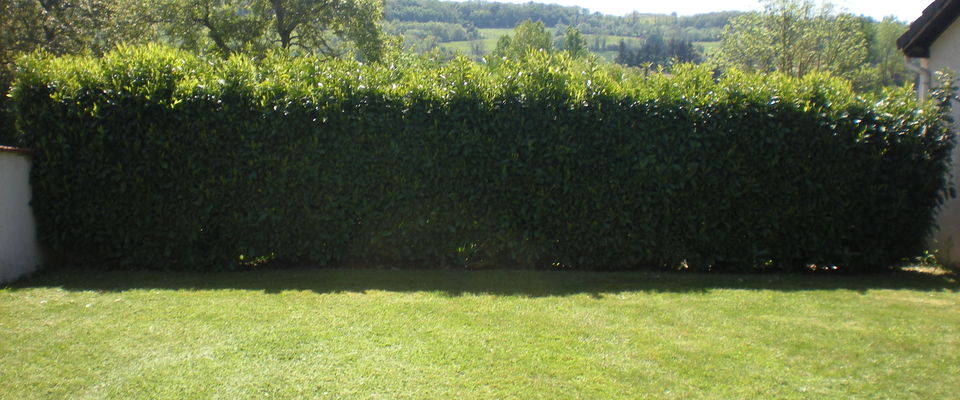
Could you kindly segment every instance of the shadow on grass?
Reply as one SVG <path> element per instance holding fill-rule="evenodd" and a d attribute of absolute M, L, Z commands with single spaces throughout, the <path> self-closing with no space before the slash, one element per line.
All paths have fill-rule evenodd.
<path fill-rule="evenodd" d="M 958 276 L 907 270 L 861 275 L 802 274 L 715 274 L 664 272 L 606 272 L 499 270 L 468 271 L 462 270 L 325 269 L 263 270 L 219 273 L 96 271 L 59 269 L 43 271 L 29 278 L 9 285 L 12 290 L 55 286 L 70 291 L 93 291 L 116 292 L 141 289 L 188 290 L 215 290 L 226 289 L 260 291 L 271 294 L 286 291 L 308 291 L 326 293 L 380 291 L 403 292 L 438 292 L 451 296 L 470 294 L 510 295 L 532 297 L 559 296 L 583 294 L 599 297 L 603 294 L 625 292 L 656 292 L 705 293 L 720 289 L 785 291 L 850 290 L 861 292 L 878 289 L 959 292 Z"/>

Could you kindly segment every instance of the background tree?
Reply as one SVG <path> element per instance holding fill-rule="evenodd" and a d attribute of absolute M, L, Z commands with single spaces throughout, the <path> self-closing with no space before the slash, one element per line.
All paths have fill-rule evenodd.
<path fill-rule="evenodd" d="M 540 21 L 534 22 L 527 20 L 516 26 L 512 37 L 505 35 L 498 40 L 496 47 L 492 53 L 493 59 L 504 58 L 518 58 L 532 50 L 541 50 L 552 51 L 552 36 L 547 30 L 544 24 Z"/>
<path fill-rule="evenodd" d="M 269 0 L 272 13 L 272 28 L 282 49 L 290 49 L 293 45 L 305 51 L 333 55 L 339 51 L 332 45 L 328 32 L 333 33 L 334 37 L 350 40 L 366 59 L 379 60 L 383 52 L 383 35 L 379 23 L 382 19 L 383 9 L 382 1 L 376 0 Z"/>
<path fill-rule="evenodd" d="M 0 0 L 0 51 L 0 144 L 14 144 L 12 139 L 13 123 L 7 108 L 7 92 L 12 79 L 13 63 L 20 54 L 40 50 L 56 55 L 89 53 L 98 56 L 121 42 L 139 42 L 152 36 L 151 27 L 136 20 L 135 14 L 126 3 L 133 0 Z"/>
<path fill-rule="evenodd" d="M 39 49 L 58 55 L 88 52 L 98 55 L 112 48 L 116 43 L 134 41 L 144 37 L 148 27 L 133 20 L 133 14 L 128 6 L 136 1 L 130 0 L 1 0 L 0 9 L 4 17 L 0 22 L 0 50 L 5 54 L 31 51 Z"/>
<path fill-rule="evenodd" d="M 587 47 L 586 41 L 578 29 L 571 27 L 567 27 L 564 35 L 563 46 L 563 50 L 567 52 L 574 57 L 582 57 L 589 54 Z"/>
<path fill-rule="evenodd" d="M 618 44 L 618 54 L 614 61 L 617 63 L 625 65 L 632 65 L 633 60 L 632 59 L 633 54 L 627 47 L 625 42 L 622 38 Z"/>
<path fill-rule="evenodd" d="M 865 35 L 854 16 L 847 14 L 837 14 L 828 2 L 818 7 L 812 0 L 766 0 L 764 11 L 742 15 L 732 20 L 721 35 L 721 46 L 714 59 L 722 67 L 734 67 L 749 71 L 778 71 L 798 78 L 813 72 L 829 72 L 839 76 L 852 77 L 867 61 L 867 43 Z"/>
<path fill-rule="evenodd" d="M 210 50 L 226 55 L 244 50 L 264 51 L 267 45 L 264 39 L 269 24 L 267 3 L 261 1 L 247 2 L 208 0 L 154 0 L 146 11 L 155 10 L 153 19 L 160 22 L 165 36 L 169 37 L 175 44 L 192 51 L 203 52 Z"/>
<path fill-rule="evenodd" d="M 870 20 L 864 24 L 868 39 L 868 60 L 874 67 L 880 83 L 885 86 L 899 86 L 910 80 L 910 74 L 903 62 L 903 54 L 896 46 L 896 40 L 908 29 L 908 25 L 903 23 L 892 17 L 887 17 L 877 23 Z"/>
<path fill-rule="evenodd" d="M 234 53 L 260 53 L 272 47 L 304 53 L 337 56 L 351 48 L 359 50 L 362 56 L 369 60 L 379 60 L 384 53 L 384 35 L 379 23 L 382 19 L 382 1 L 375 0 L 153 0 L 151 8 L 159 21 L 163 23 L 166 35 L 172 38 L 181 46 L 193 50 L 211 49 L 223 55 Z"/>
<path fill-rule="evenodd" d="M 680 39 L 672 39 L 665 43 L 661 36 L 656 34 L 647 38 L 642 46 L 636 50 L 632 50 L 626 47 L 625 43 L 621 41 L 618 51 L 616 62 L 624 65 L 638 67 L 644 66 L 655 69 L 662 66 L 667 67 L 674 63 L 698 63 L 702 61 L 702 49 L 694 46 L 692 42 Z"/>
<path fill-rule="evenodd" d="M 480 40 L 474 40 L 470 42 L 470 53 L 473 58 L 477 60 L 481 60 L 485 52 L 485 48 L 484 43 Z"/>

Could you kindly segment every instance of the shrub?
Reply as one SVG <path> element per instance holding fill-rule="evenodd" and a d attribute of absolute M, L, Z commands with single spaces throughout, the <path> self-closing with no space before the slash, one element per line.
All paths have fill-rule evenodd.
<path fill-rule="evenodd" d="M 595 269 L 686 266 L 710 270 L 797 269 L 813 264 L 860 270 L 884 268 L 922 253 L 934 211 L 944 197 L 946 161 L 953 143 L 937 107 L 918 108 L 908 90 L 891 91 L 878 98 L 858 98 L 846 82 L 824 75 L 801 79 L 733 73 L 716 80 L 707 69 L 678 65 L 671 75 L 634 76 L 617 68 L 542 52 L 489 67 L 461 59 L 444 64 L 408 58 L 384 66 L 273 55 L 257 62 L 238 58 L 210 62 L 168 48 L 122 47 L 102 58 L 29 56 L 20 61 L 13 94 L 20 139 L 36 151 L 32 180 L 41 240 L 79 264 L 135 268 L 236 268 L 253 260 L 330 265 L 348 260 L 446 265 L 548 265 Z"/>

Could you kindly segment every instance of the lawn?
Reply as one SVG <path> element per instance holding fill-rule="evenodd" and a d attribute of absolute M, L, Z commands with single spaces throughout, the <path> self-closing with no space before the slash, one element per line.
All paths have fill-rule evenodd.
<path fill-rule="evenodd" d="M 694 42 L 694 46 L 702 46 L 704 49 L 704 54 L 705 58 L 708 58 L 718 51 L 720 47 L 721 41 L 713 41 L 711 42 Z"/>
<path fill-rule="evenodd" d="M 499 39 L 502 35 L 512 36 L 514 32 L 514 29 L 494 28 L 484 28 L 479 30 L 481 38 L 478 40 L 482 43 L 485 54 L 494 50 Z M 451 42 L 447 42 L 439 43 L 439 47 L 456 52 L 458 51 L 464 54 L 471 54 L 471 49 L 472 41 L 455 41 Z"/>
<path fill-rule="evenodd" d="M 960 393 L 960 286 L 954 276 L 913 271 L 859 276 L 793 275 L 738 275 L 514 271 L 347 270 L 332 269 L 217 273 L 47 272 L 0 290 L 0 399 L 55 398 L 374 398 L 395 399 L 587 398 L 832 399 L 840 398 L 949 399 Z"/>

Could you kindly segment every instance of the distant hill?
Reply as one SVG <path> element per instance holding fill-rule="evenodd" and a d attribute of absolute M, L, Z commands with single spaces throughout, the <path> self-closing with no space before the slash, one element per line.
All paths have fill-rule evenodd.
<path fill-rule="evenodd" d="M 442 30 L 440 23 L 459 26 L 466 32 L 477 29 L 512 28 L 524 20 L 541 21 L 549 28 L 575 26 L 584 34 L 617 36 L 641 38 L 656 35 L 669 39 L 705 42 L 718 40 L 724 26 L 741 12 L 721 12 L 687 16 L 633 13 L 625 16 L 615 16 L 593 13 L 583 7 L 552 5 L 537 3 L 516 4 L 479 1 L 457 2 L 430 0 L 385 0 L 385 19 L 394 27 L 404 27 L 410 30 Z M 432 32 L 440 42 L 453 41 L 463 41 L 463 37 L 453 40 L 440 40 L 447 38 Z M 451 27 L 446 27 L 452 32 L 458 29 Z M 427 28 L 423 24 L 434 24 Z"/>

